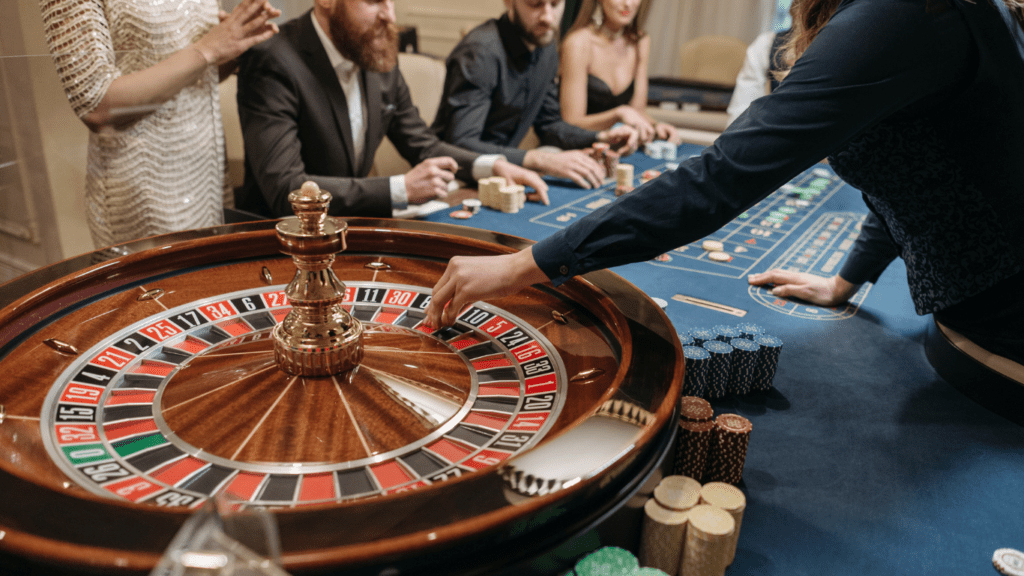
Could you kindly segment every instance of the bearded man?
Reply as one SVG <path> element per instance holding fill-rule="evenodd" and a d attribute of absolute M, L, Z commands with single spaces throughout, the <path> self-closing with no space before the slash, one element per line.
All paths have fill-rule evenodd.
<path fill-rule="evenodd" d="M 621 152 L 631 152 L 637 146 L 637 135 L 634 129 L 625 126 L 597 132 L 573 126 L 562 119 L 557 85 L 558 65 L 557 30 L 565 7 L 563 0 L 505 0 L 507 11 L 500 18 L 489 20 L 468 33 L 447 58 L 447 71 L 444 93 L 432 129 L 445 141 L 477 152 L 502 154 L 515 164 L 547 174 L 570 179 L 584 189 L 603 185 L 604 168 L 581 150 L 598 141 L 611 144 Z M 565 151 L 553 152 L 539 149 L 527 151 L 516 149 L 532 126 L 543 144 L 554 146 Z"/>
<path fill-rule="evenodd" d="M 236 193 L 236 208 L 275 218 L 293 213 L 286 196 L 309 179 L 334 196 L 328 212 L 332 215 L 389 217 L 397 210 L 446 196 L 449 183 L 457 177 L 466 181 L 496 175 L 536 189 L 545 201 L 547 187 L 537 174 L 513 164 L 498 155 L 481 155 L 440 141 L 423 122 L 411 100 L 409 90 L 397 66 L 398 43 L 393 0 L 316 0 L 313 10 L 281 26 L 279 36 L 240 57 L 237 100 L 245 147 L 245 182 Z M 407 174 L 388 177 L 368 177 L 375 153 L 385 135 L 413 167 Z"/>

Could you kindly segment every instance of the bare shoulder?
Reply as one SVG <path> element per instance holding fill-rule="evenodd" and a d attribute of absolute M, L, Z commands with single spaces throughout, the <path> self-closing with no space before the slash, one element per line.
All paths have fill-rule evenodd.
<path fill-rule="evenodd" d="M 651 39 L 649 34 L 644 33 L 637 42 L 637 47 L 640 52 L 647 55 L 650 51 L 651 45 Z"/>
<path fill-rule="evenodd" d="M 580 57 L 584 57 L 589 53 L 593 40 L 593 32 L 588 28 L 580 28 L 568 34 L 562 41 L 562 49 L 563 53 L 572 53 L 576 56 Z"/>

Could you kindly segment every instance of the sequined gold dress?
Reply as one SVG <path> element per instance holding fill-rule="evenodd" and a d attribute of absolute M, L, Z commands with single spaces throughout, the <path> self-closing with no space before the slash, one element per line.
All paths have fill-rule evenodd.
<path fill-rule="evenodd" d="M 219 105 L 217 68 L 212 65 L 200 79 L 139 121 L 122 129 L 90 132 L 85 195 L 86 215 L 94 242 L 98 248 L 156 234 L 217 225 L 223 222 L 224 139 Z M 40 0 L 49 48 L 73 110 L 81 117 L 94 110 L 115 78 L 148 68 L 196 40 L 218 22 L 218 0 Z"/>

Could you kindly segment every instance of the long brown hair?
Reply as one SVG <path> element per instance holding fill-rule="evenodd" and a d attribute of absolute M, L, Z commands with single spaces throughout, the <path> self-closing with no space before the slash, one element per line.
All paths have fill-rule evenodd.
<path fill-rule="evenodd" d="M 651 0 L 641 0 L 636 16 L 633 19 L 626 27 L 623 33 L 625 38 L 631 42 L 635 43 L 646 34 L 644 28 L 649 11 Z M 566 36 L 578 29 L 585 28 L 591 26 L 593 22 L 593 16 L 599 6 L 599 0 L 583 0 L 579 11 L 573 24 L 566 33 Z"/>
<path fill-rule="evenodd" d="M 777 55 L 779 67 L 776 77 L 781 80 L 832 17 L 842 0 L 793 0 L 790 9 L 792 20 L 791 32 Z M 1024 0 L 990 0 L 1004 2 L 1020 26 L 1024 30 Z M 965 0 L 971 2 L 975 0 Z"/>

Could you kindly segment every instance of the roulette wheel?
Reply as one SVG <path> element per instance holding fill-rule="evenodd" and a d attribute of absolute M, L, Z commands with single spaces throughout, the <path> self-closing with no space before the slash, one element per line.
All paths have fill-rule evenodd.
<path fill-rule="evenodd" d="M 0 560 L 64 571 L 143 573 L 152 569 L 189 515 L 220 494 L 244 506 L 274 511 L 284 569 L 298 573 L 395 574 L 527 573 L 566 541 L 599 527 L 659 472 L 671 445 L 683 366 L 680 343 L 664 313 L 638 289 L 611 272 L 592 273 L 555 288 L 540 284 L 518 294 L 470 306 L 452 326 L 438 330 L 423 322 L 431 290 L 451 256 L 504 253 L 527 246 L 526 240 L 491 232 L 424 222 L 353 219 L 341 224 L 340 254 L 322 255 L 284 241 L 272 222 L 246 223 L 147 239 L 114 248 L 120 254 L 108 261 L 89 254 L 33 272 L 0 288 Z M 305 375 L 280 363 L 276 334 L 303 300 L 333 299 L 360 327 L 360 350 L 341 373 Z M 333 297 L 323 295 L 325 269 L 341 280 Z M 295 271 L 301 255 L 320 268 Z"/>

